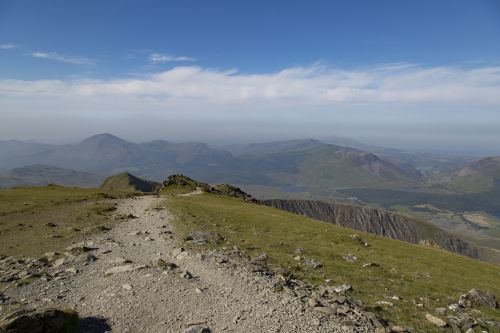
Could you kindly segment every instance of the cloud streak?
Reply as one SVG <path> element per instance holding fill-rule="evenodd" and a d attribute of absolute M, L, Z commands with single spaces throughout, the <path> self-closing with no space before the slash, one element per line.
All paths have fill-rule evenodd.
<path fill-rule="evenodd" d="M 0 44 L 0 49 L 3 49 L 4 50 L 17 48 L 17 45 L 13 44 L 9 44 L 11 43 L 7 44 Z"/>
<path fill-rule="evenodd" d="M 150 62 L 154 64 L 158 64 L 170 62 L 192 62 L 196 61 L 196 59 L 191 57 L 183 56 L 175 56 L 157 53 L 151 53 L 149 57 Z"/>
<path fill-rule="evenodd" d="M 86 57 L 78 56 L 73 56 L 63 55 L 56 52 L 42 52 L 38 51 L 40 52 L 35 52 L 31 53 L 32 57 L 37 58 L 51 60 L 70 64 L 79 65 L 93 65 L 96 63 L 90 59 Z"/>

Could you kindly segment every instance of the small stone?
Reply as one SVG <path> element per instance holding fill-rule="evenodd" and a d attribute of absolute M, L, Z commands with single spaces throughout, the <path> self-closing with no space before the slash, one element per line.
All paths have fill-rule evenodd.
<path fill-rule="evenodd" d="M 320 304 L 317 300 L 313 298 L 309 298 L 307 302 L 308 306 L 313 307 L 313 308 L 319 306 L 320 306 Z"/>
<path fill-rule="evenodd" d="M 306 265 L 311 267 L 315 269 L 322 267 L 322 263 L 313 259 L 304 259 L 303 263 Z"/>
<path fill-rule="evenodd" d="M 385 301 L 376 301 L 378 302 L 374 302 L 378 305 L 393 307 L 395 305 L 391 302 Z"/>
<path fill-rule="evenodd" d="M 192 279 L 193 276 L 192 275 L 189 271 L 185 271 L 183 272 L 179 275 L 183 278 L 188 279 Z"/>
<path fill-rule="evenodd" d="M 186 250 L 183 248 L 177 248 L 173 250 L 171 254 L 172 254 L 172 257 L 176 257 L 180 254 Z"/>
<path fill-rule="evenodd" d="M 130 291 L 134 288 L 129 284 L 124 284 L 123 283 L 122 288 L 128 291 Z"/>
<path fill-rule="evenodd" d="M 349 254 L 347 255 L 342 257 L 345 261 L 350 262 L 355 262 L 357 259 L 357 257 L 351 254 Z"/>
<path fill-rule="evenodd" d="M 426 319 L 430 322 L 436 325 L 436 326 L 443 327 L 447 326 L 447 323 L 441 319 L 428 313 L 425 316 Z"/>
<path fill-rule="evenodd" d="M 113 274 L 126 272 L 141 269 L 146 268 L 146 266 L 142 265 L 135 266 L 133 265 L 122 265 L 124 266 L 119 266 L 113 267 L 105 271 L 105 275 L 109 275 Z"/>
<path fill-rule="evenodd" d="M 202 294 L 203 292 L 201 289 L 197 288 L 195 288 L 195 292 L 199 294 Z"/>
<path fill-rule="evenodd" d="M 72 267 L 65 269 L 65 272 L 69 273 L 73 273 L 74 274 L 78 273 L 78 272 L 77 268 L 73 267 Z"/>

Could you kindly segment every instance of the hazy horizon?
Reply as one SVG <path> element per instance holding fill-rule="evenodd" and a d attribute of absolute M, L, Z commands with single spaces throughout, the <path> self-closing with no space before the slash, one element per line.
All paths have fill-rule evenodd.
<path fill-rule="evenodd" d="M 119 2 L 49 3 L 2 1 L 0 7 L 0 139 L 33 140 L 54 143 L 74 142 L 97 133 L 108 132 L 133 141 L 164 139 L 175 141 L 199 141 L 217 144 L 259 142 L 302 138 L 347 137 L 368 144 L 409 150 L 483 156 L 500 154 L 500 43 L 500 7 L 496 1 L 451 1 L 425 6 L 388 1 L 375 4 L 356 2 L 345 4 L 322 2 L 315 5 L 257 2 L 237 5 L 226 1 L 204 4 L 189 1 L 169 4 L 151 3 L 140 8 Z"/>

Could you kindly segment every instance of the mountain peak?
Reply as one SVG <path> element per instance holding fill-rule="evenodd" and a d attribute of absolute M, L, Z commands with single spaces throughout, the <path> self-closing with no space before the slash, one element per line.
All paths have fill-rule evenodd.
<path fill-rule="evenodd" d="M 81 143 L 93 143 L 112 142 L 126 142 L 126 141 L 118 137 L 108 133 L 100 133 L 102 134 L 97 134 L 89 137 L 81 141 Z"/>

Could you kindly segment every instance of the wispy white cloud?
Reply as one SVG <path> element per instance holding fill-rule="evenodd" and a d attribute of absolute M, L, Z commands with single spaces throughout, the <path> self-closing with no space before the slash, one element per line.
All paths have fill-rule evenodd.
<path fill-rule="evenodd" d="M 154 53 L 150 54 L 149 59 L 152 63 L 159 64 L 157 63 L 176 62 L 192 62 L 196 61 L 196 59 L 192 57 L 182 56 L 176 56 L 157 53 Z"/>
<path fill-rule="evenodd" d="M 6 44 L 0 44 L 0 49 L 4 49 L 4 50 L 8 49 L 12 49 L 17 48 L 17 45 L 8 43 Z"/>
<path fill-rule="evenodd" d="M 59 96 L 69 100 L 81 99 L 84 104 L 92 100 L 97 101 L 103 105 L 113 104 L 119 96 L 121 101 L 131 100 L 141 101 L 143 108 L 147 108 L 149 103 L 156 106 L 182 105 L 211 106 L 219 106 L 223 104 L 244 105 L 256 110 L 271 104 L 285 110 L 290 107 L 311 106 L 329 109 L 333 106 L 357 107 L 362 106 L 382 108 L 389 106 L 419 105 L 427 108 L 460 107 L 471 106 L 476 109 L 484 107 L 500 107 L 500 67 L 487 67 L 466 69 L 454 67 L 438 67 L 426 68 L 414 65 L 397 64 L 380 66 L 361 70 L 348 70 L 319 65 L 289 68 L 278 72 L 263 74 L 253 74 L 241 73 L 235 70 L 225 71 L 203 68 L 196 66 L 182 66 L 148 76 L 106 80 L 0 80 L 0 96 L 14 98 L 18 96 L 58 100 Z M 76 59 L 77 64 L 86 63 Z"/>
<path fill-rule="evenodd" d="M 95 65 L 94 61 L 86 57 L 78 56 L 73 56 L 63 55 L 56 52 L 32 52 L 32 57 L 62 62 L 71 64 L 80 65 Z"/>

